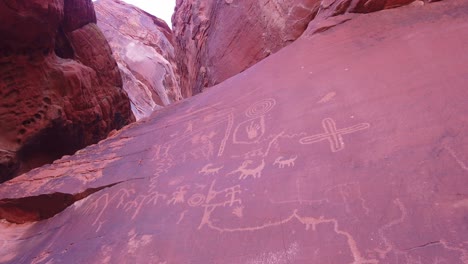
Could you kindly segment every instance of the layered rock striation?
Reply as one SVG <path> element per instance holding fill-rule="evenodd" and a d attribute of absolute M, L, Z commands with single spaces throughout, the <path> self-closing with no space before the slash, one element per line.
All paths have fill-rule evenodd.
<path fill-rule="evenodd" d="M 307 33 L 290 45 L 243 72 L 197 96 L 169 106 L 148 118 L 129 126 L 97 144 L 0 185 L 0 263 L 349 263 L 360 264 L 435 263 L 468 263 L 467 217 L 468 207 L 468 107 L 466 103 L 468 76 L 468 1 L 451 0 L 427 5 L 416 5 L 370 14 L 358 14 L 338 23 L 311 24 Z"/>
<path fill-rule="evenodd" d="M 123 80 L 123 86 L 130 98 L 133 112 L 137 119 L 147 116 L 155 110 L 174 102 L 182 99 L 176 67 L 173 43 L 173 36 L 171 30 L 164 21 L 149 14 L 135 7 L 118 0 L 98 0 L 95 5 L 98 22 L 98 26 L 102 29 L 112 49 L 122 74 Z"/>
<path fill-rule="evenodd" d="M 18 174 L 52 161 L 66 154 L 70 154 L 87 145 L 95 143 L 106 137 L 111 130 L 120 128 L 134 120 L 126 93 L 122 89 L 122 83 L 118 68 L 106 39 L 97 26 L 92 2 L 87 0 L 50 1 L 45 0 L 12 1 L 0 0 L 0 9 L 0 102 L 0 182 L 8 179 Z"/>

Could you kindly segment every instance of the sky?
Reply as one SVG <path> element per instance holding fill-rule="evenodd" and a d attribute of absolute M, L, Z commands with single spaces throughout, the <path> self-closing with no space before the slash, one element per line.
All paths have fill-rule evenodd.
<path fill-rule="evenodd" d="M 167 24 L 171 27 L 171 17 L 174 11 L 175 4 L 175 0 L 123 0 L 128 3 L 136 6 L 144 10 L 149 13 L 154 15 L 159 18 L 165 20 Z"/>

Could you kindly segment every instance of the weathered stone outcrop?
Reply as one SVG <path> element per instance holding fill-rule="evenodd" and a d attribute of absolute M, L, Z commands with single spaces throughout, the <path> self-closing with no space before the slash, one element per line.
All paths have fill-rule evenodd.
<path fill-rule="evenodd" d="M 296 40 L 306 29 L 310 21 L 315 20 L 318 24 L 329 17 L 352 13 L 367 13 L 408 4 L 415 0 L 295 0 L 291 1 L 273 0 L 244 1 L 232 0 L 217 1 L 213 0 L 177 0 L 176 9 L 173 19 L 173 28 L 176 39 L 176 55 L 181 78 L 182 94 L 187 96 L 201 92 L 204 88 L 213 86 L 237 74 Z"/>
<path fill-rule="evenodd" d="M 468 76 L 468 1 L 451 0 L 423 6 L 411 6 L 369 14 L 359 14 L 340 24 L 329 23 L 309 37 L 304 35 L 287 47 L 238 75 L 199 95 L 164 108 L 155 115 L 127 127 L 104 141 L 0 185 L 0 232 L 0 263 L 352 263 L 356 264 L 439 263 L 468 263 L 467 215 L 468 209 L 468 107 L 466 103 Z M 52 204 L 55 199 L 63 199 L 63 204 Z"/>
<path fill-rule="evenodd" d="M 132 104 L 132 110 L 137 119 L 147 116 L 155 110 L 174 102 L 182 98 L 179 86 L 179 78 L 176 73 L 172 32 L 165 22 L 135 7 L 118 0 L 98 0 L 95 4 L 98 24 L 109 42 L 122 74 L 124 85 Z"/>
<path fill-rule="evenodd" d="M 87 0 L 50 1 L 46 0 L 11 1 L 0 0 L 0 182 L 26 171 L 59 158 L 65 154 L 70 154 L 82 147 L 97 142 L 106 137 L 111 130 L 120 128 L 133 120 L 127 95 L 122 89 L 121 78 L 110 48 L 97 26 L 92 2 Z"/>

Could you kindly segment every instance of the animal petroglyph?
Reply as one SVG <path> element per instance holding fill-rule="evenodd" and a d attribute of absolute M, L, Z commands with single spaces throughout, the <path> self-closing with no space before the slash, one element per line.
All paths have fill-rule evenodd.
<path fill-rule="evenodd" d="M 206 165 L 197 173 L 205 175 L 214 175 L 219 173 L 219 171 L 225 166 L 215 167 L 214 168 L 214 164 L 210 163 Z"/>
<path fill-rule="evenodd" d="M 274 161 L 273 165 L 278 165 L 279 168 L 292 167 L 296 166 L 295 165 L 295 162 L 298 157 L 299 156 L 295 156 L 288 158 L 290 159 L 285 159 L 284 157 L 280 156 Z"/>
<path fill-rule="evenodd" d="M 220 232 L 251 232 L 279 226 L 290 222 L 296 220 L 305 225 L 306 230 L 310 230 L 315 231 L 318 224 L 331 224 L 333 228 L 333 233 L 337 235 L 344 236 L 346 239 L 349 250 L 353 259 L 353 264 L 376 264 L 380 262 L 376 259 L 368 259 L 363 256 L 353 236 L 348 232 L 341 229 L 337 219 L 333 218 L 326 218 L 322 216 L 318 217 L 303 216 L 299 215 L 297 209 L 293 211 L 291 215 L 281 220 L 275 221 L 268 221 L 263 224 L 257 226 L 241 227 L 234 228 L 222 227 L 217 226 L 211 221 L 210 217 L 215 208 L 209 208 L 211 209 L 208 215 L 205 214 L 204 223 L 207 227 Z"/>
<path fill-rule="evenodd" d="M 343 135 L 353 133 L 362 130 L 368 129 L 371 125 L 368 123 L 363 123 L 355 125 L 350 127 L 339 129 L 336 128 L 336 124 L 334 120 L 330 118 L 325 118 L 327 119 L 322 120 L 322 126 L 325 131 L 325 133 L 318 134 L 310 136 L 304 137 L 299 140 L 300 144 L 311 144 L 319 142 L 324 140 L 328 140 L 330 144 L 331 151 L 336 152 L 344 149 L 345 145 L 343 139 Z"/>
<path fill-rule="evenodd" d="M 233 171 L 227 174 L 228 175 L 237 174 L 235 173 L 240 173 L 239 180 L 245 179 L 250 176 L 254 178 L 258 178 L 261 177 L 261 174 L 265 166 L 265 162 L 263 159 L 262 162 L 257 167 L 253 168 L 247 168 L 254 162 L 251 160 L 247 160 L 242 163 L 240 167 Z"/>

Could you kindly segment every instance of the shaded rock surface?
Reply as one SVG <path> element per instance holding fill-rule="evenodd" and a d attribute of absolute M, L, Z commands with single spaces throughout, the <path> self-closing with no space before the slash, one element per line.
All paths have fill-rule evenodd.
<path fill-rule="evenodd" d="M 97 27 L 93 6 L 91 0 L 49 1 L 43 0 L 21 1 L 0 0 L 0 9 L 0 102 L 0 182 L 10 178 L 17 174 L 50 162 L 64 155 L 105 138 L 111 130 L 120 128 L 133 120 L 127 95 L 122 89 L 121 78 L 110 48 L 101 32 Z"/>
<path fill-rule="evenodd" d="M 108 40 L 118 64 L 123 78 L 124 88 L 127 92 L 131 101 L 133 113 L 137 119 L 147 116 L 156 109 L 182 99 L 179 84 L 179 78 L 176 73 L 172 32 L 165 22 L 135 7 L 118 0 L 98 0 L 95 4 L 96 12 L 99 26 Z"/>
<path fill-rule="evenodd" d="M 212 0 L 177 0 L 176 9 L 173 19 L 173 28 L 176 39 L 176 50 L 178 66 L 181 78 L 182 95 L 187 96 L 201 92 L 204 88 L 213 86 L 241 72 L 252 65 L 296 40 L 306 29 L 310 21 L 320 22 L 327 18 L 350 13 L 367 13 L 403 5 L 414 2 L 414 0 L 297 0 L 290 1 L 276 0 L 243 1 L 233 0 L 216 1 Z M 415 2 L 423 4 L 422 0 Z"/>
<path fill-rule="evenodd" d="M 461 0 L 454 0 L 422 6 L 411 6 L 354 16 L 344 23 L 333 26 L 332 19 L 327 27 L 309 36 L 305 34 L 292 44 L 247 70 L 198 96 L 170 105 L 149 118 L 129 126 L 104 141 L 9 181 L 0 186 L 0 241 L 0 263 L 11 263 L 220 263 L 468 263 L 467 217 L 468 213 L 468 108 L 467 104 L 468 60 L 468 2 Z M 60 198 L 68 207 L 51 218 L 55 210 L 44 210 L 50 196 Z M 40 197 L 35 205 L 27 197 Z"/>

